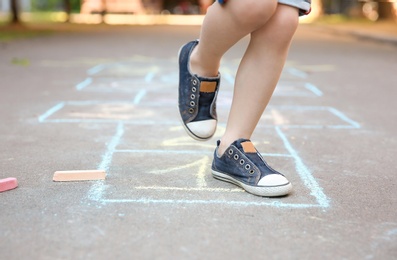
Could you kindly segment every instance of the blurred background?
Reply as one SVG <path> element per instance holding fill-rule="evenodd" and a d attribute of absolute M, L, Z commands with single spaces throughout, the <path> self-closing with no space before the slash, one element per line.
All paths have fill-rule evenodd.
<path fill-rule="evenodd" d="M 40 22 L 57 22 L 88 23 L 92 24 L 101 23 L 133 24 L 138 22 L 132 17 L 150 17 L 150 20 L 141 19 L 138 23 L 173 23 L 163 18 L 170 15 L 175 16 L 181 15 L 198 16 L 205 14 L 207 8 L 212 4 L 213 0 L 0 0 L 0 24 L 7 24 L 29 23 Z M 331 18 L 335 20 L 358 19 L 366 20 L 374 22 L 387 20 L 392 21 L 397 23 L 397 2 L 394 0 L 312 0 L 312 13 L 304 19 L 308 21 Z M 183 19 L 187 23 L 200 23 L 200 20 L 188 19 Z"/>
<path fill-rule="evenodd" d="M 397 134 L 397 2 L 388 0 L 312 0 L 312 12 L 302 18 L 293 43 L 275 95 L 254 137 L 274 166 L 292 178 L 295 193 L 286 198 L 265 199 L 246 194 L 226 183 L 219 183 L 210 176 L 210 164 L 216 139 L 206 143 L 191 141 L 180 124 L 176 103 L 178 78 L 177 51 L 182 45 L 198 36 L 203 17 L 212 0 L 0 0 L 0 178 L 18 177 L 19 188 L 0 194 L 0 260 L 39 259 L 310 259 L 397 259 Z M 249 40 L 247 36 L 225 54 L 222 64 L 222 85 L 218 99 L 219 115 L 219 137 L 224 129 L 233 94 L 234 76 Z M 95 169 L 109 168 L 110 174 L 105 182 L 52 183 L 54 171 Z"/>

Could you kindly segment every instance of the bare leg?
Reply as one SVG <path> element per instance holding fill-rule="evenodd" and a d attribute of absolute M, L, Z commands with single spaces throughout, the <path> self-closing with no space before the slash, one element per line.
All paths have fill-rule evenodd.
<path fill-rule="evenodd" d="M 225 133 L 221 140 L 221 144 L 218 151 L 220 156 L 232 142 L 240 138 L 250 138 L 271 97 L 279 78 L 286 59 L 291 40 L 298 24 L 298 10 L 292 7 L 279 4 L 273 16 L 261 27 L 251 33 L 251 40 L 244 56 L 241 62 L 236 76 L 235 87 L 232 105 Z"/>
<path fill-rule="evenodd" d="M 218 75 L 220 61 L 225 52 L 244 36 L 250 34 L 251 39 L 237 72 L 232 105 L 225 133 L 220 144 L 216 149 L 219 156 L 215 156 L 211 167 L 214 178 L 232 183 L 255 195 L 262 196 L 283 196 L 289 194 L 293 186 L 284 175 L 269 167 L 249 140 L 237 140 L 241 138 L 250 139 L 252 134 L 270 99 L 276 86 L 286 59 L 292 37 L 295 32 L 298 22 L 298 9 L 290 6 L 278 4 L 278 0 L 232 0 L 222 7 L 217 3 L 213 4 L 206 16 L 202 29 L 199 42 L 193 41 L 183 47 L 180 57 L 180 73 L 179 102 L 182 119 L 186 114 L 186 99 L 198 99 L 205 105 L 206 92 L 200 90 L 200 95 L 190 94 L 190 88 L 183 88 L 191 85 L 196 86 L 197 82 L 191 72 L 202 77 L 213 77 Z M 186 128 L 193 124 L 203 126 L 204 119 L 185 123 Z M 197 88 L 191 87 L 191 93 L 195 92 Z M 199 107 L 193 102 L 190 106 Z M 223 155 L 226 148 L 228 148 L 227 154 Z M 191 70 L 186 73 L 186 67 Z M 196 133 L 189 128 L 190 133 Z M 219 78 L 215 78 L 217 84 Z"/>
<path fill-rule="evenodd" d="M 210 77 L 217 75 L 221 59 L 225 52 L 241 39 L 262 26 L 267 22 L 276 10 L 277 4 L 277 0 L 238 0 L 236 1 L 230 1 L 222 7 L 219 3 L 215 3 L 209 8 L 204 20 L 200 36 L 200 44 L 194 49 L 190 59 L 191 62 L 190 67 L 193 72 L 201 76 Z"/>

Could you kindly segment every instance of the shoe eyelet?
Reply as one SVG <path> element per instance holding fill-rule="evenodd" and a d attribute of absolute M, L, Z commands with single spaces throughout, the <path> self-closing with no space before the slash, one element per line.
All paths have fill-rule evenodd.
<path fill-rule="evenodd" d="M 195 102 L 193 101 L 191 101 L 190 104 L 190 106 L 194 107 L 195 106 Z"/>
<path fill-rule="evenodd" d="M 194 113 L 194 109 L 193 108 L 189 108 L 189 110 L 188 110 L 190 114 L 193 114 Z"/>
<path fill-rule="evenodd" d="M 239 165 L 243 165 L 245 163 L 244 159 L 241 159 L 239 163 L 241 164 Z"/>
<path fill-rule="evenodd" d="M 196 87 L 192 87 L 192 91 L 194 94 L 197 90 L 197 88 Z"/>
<path fill-rule="evenodd" d="M 251 175 L 255 173 L 255 172 L 252 168 L 249 172 L 250 175 L 251 173 Z"/>
<path fill-rule="evenodd" d="M 248 170 L 252 167 L 248 164 L 246 164 L 245 167 L 246 170 Z"/>
<path fill-rule="evenodd" d="M 195 100 L 193 99 L 195 99 L 195 95 L 193 94 L 191 94 L 191 99 Z"/>
<path fill-rule="evenodd" d="M 194 86 L 196 86 L 198 82 L 196 79 L 193 79 L 192 82 Z"/>
<path fill-rule="evenodd" d="M 233 150 L 231 149 L 229 150 L 228 151 L 229 155 L 232 155 L 233 154 Z"/>
<path fill-rule="evenodd" d="M 237 154 L 235 154 L 234 157 L 235 160 L 238 160 L 239 159 L 239 155 Z"/>

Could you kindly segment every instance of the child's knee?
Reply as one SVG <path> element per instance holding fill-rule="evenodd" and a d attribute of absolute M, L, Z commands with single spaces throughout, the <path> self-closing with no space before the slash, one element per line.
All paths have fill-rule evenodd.
<path fill-rule="evenodd" d="M 297 9 L 293 7 L 280 4 L 277 8 L 277 10 L 273 18 L 272 17 L 274 24 L 275 22 L 275 27 L 279 28 L 282 32 L 288 36 L 290 35 L 288 34 L 294 34 L 299 22 L 299 16 L 298 9 Z"/>
<path fill-rule="evenodd" d="M 243 25 L 256 26 L 260 26 L 266 23 L 269 18 L 273 15 L 276 10 L 277 6 L 277 0 L 238 0 L 239 4 L 234 6 L 233 11 L 235 18 L 237 22 Z"/>

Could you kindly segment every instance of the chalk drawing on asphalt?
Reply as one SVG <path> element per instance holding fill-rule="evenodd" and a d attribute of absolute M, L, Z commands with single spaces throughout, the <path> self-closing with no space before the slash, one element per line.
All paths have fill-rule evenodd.
<path fill-rule="evenodd" d="M 282 146 L 283 152 L 263 155 L 272 158 L 283 158 L 293 165 L 297 176 L 298 186 L 302 186 L 310 198 L 299 198 L 291 203 L 288 198 L 273 200 L 255 200 L 247 196 L 243 199 L 211 197 L 203 200 L 201 196 L 186 198 L 183 194 L 203 192 L 220 194 L 224 193 L 241 194 L 244 190 L 217 182 L 209 184 L 210 166 L 214 144 L 192 142 L 187 136 L 181 136 L 182 129 L 177 118 L 175 94 L 177 82 L 176 60 L 156 60 L 146 57 L 136 57 L 135 60 L 120 63 L 100 64 L 88 70 L 86 78 L 75 85 L 76 92 L 117 93 L 124 93 L 130 96 L 128 100 L 111 100 L 59 101 L 37 118 L 40 123 L 88 123 L 111 124 L 115 126 L 114 134 L 108 144 L 96 168 L 107 170 L 112 177 L 113 172 L 112 163 L 121 156 L 131 156 L 146 154 L 171 157 L 180 156 L 195 156 L 196 160 L 174 165 L 164 168 L 153 167 L 148 169 L 148 174 L 166 175 L 181 171 L 193 173 L 185 176 L 195 181 L 191 186 L 154 185 L 150 183 L 135 185 L 132 190 L 151 192 L 148 196 L 115 198 L 107 192 L 113 185 L 107 181 L 97 182 L 91 186 L 86 198 L 101 204 L 114 203 L 174 204 L 219 204 L 235 206 L 268 206 L 282 208 L 329 208 L 330 201 L 304 162 L 290 142 L 285 132 L 284 128 L 321 129 L 327 128 L 336 129 L 357 129 L 362 126 L 334 107 L 320 106 L 282 106 L 270 105 L 261 120 Z M 289 81 L 280 80 L 275 96 L 312 97 L 320 97 L 324 94 L 318 87 L 307 81 L 308 74 L 296 68 L 290 67 L 284 72 L 301 80 Z M 159 146 L 134 148 L 123 145 L 123 139 L 131 139 L 126 128 L 131 128 L 135 126 L 148 127 L 152 129 L 159 128 L 171 137 L 164 140 L 157 138 Z M 233 83 L 233 64 L 229 69 L 226 63 L 222 77 L 230 87 Z M 160 91 L 164 94 L 161 99 L 154 98 Z M 169 193 L 182 194 L 170 198 Z M 231 97 L 232 89 L 224 92 Z M 221 105 L 228 105 L 226 99 Z"/>

